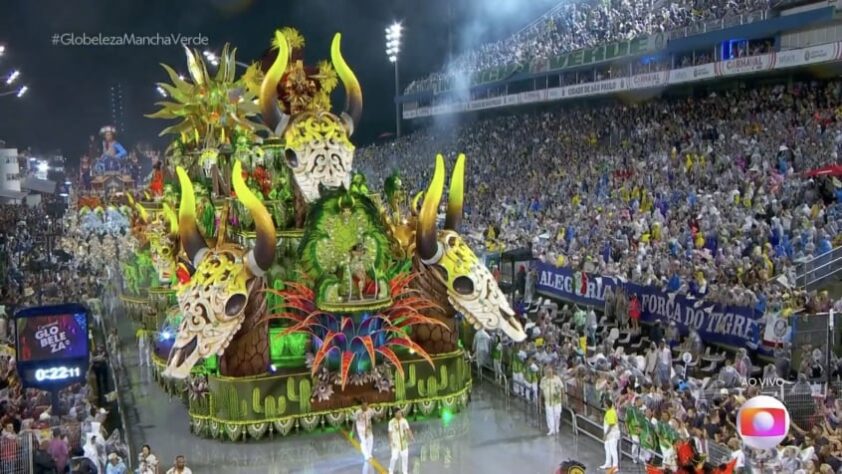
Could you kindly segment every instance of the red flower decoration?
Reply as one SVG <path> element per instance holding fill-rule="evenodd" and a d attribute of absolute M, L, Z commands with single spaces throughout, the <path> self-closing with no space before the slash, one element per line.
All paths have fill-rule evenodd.
<path fill-rule="evenodd" d="M 179 263 L 178 267 L 176 271 L 176 275 L 178 280 L 181 284 L 185 284 L 189 282 L 191 278 L 190 273 L 187 268 L 183 263 Z"/>

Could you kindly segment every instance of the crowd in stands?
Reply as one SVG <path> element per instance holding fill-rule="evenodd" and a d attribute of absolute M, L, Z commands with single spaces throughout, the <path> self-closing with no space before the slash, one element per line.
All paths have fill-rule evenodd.
<path fill-rule="evenodd" d="M 406 94 L 430 90 L 440 81 L 469 75 L 492 68 L 514 64 L 528 64 L 532 61 L 546 59 L 580 49 L 656 33 L 667 32 L 713 19 L 719 19 L 767 9 L 772 5 L 770 0 L 579 0 L 571 2 L 564 1 L 530 26 L 508 38 L 484 45 L 455 57 L 442 71 L 412 82 L 405 90 Z"/>
<path fill-rule="evenodd" d="M 48 215 L 44 204 L 33 206 L 6 204 L 0 206 L 0 227 L 11 230 L 1 234 L 0 245 L 5 278 L 0 311 L 0 410 L 0 472 L 27 472 L 31 455 L 35 473 L 93 473 L 106 472 L 119 474 L 127 472 L 125 465 L 119 458 L 127 456 L 125 447 L 116 428 L 108 435 L 107 427 L 114 425 L 114 420 L 109 418 L 109 411 L 114 405 L 115 395 L 108 371 L 108 357 L 102 335 L 91 341 L 90 368 L 86 385 L 72 385 L 59 393 L 59 413 L 53 413 L 52 401 L 49 393 L 33 389 L 23 389 L 15 367 L 14 342 L 9 316 L 22 307 L 77 302 L 88 303 L 94 317 L 90 324 L 92 330 L 100 328 L 102 309 L 99 298 L 108 279 L 109 256 L 113 257 L 117 244 L 117 236 L 106 233 L 94 233 L 81 229 L 74 219 L 57 219 Z"/>
<path fill-rule="evenodd" d="M 529 340 L 511 346 L 503 340 L 480 331 L 475 338 L 474 349 L 480 363 L 493 370 L 498 381 L 505 381 L 514 395 L 540 403 L 542 377 L 552 369 L 564 382 L 563 408 L 581 420 L 571 424 L 573 430 L 586 429 L 585 424 L 601 426 L 605 400 L 611 400 L 618 410 L 623 424 L 623 433 L 631 442 L 631 458 L 634 463 L 653 463 L 672 469 L 677 469 L 676 443 L 687 440 L 714 465 L 736 459 L 738 469 L 760 461 L 772 472 L 807 473 L 842 472 L 842 400 L 837 385 L 832 385 L 820 396 L 814 398 L 811 378 L 819 362 L 807 356 L 812 348 L 797 348 L 806 354 L 800 367 L 791 367 L 791 347 L 787 345 L 775 351 L 775 363 L 761 368 L 754 363 L 745 349 L 731 355 L 711 353 L 695 332 L 682 336 L 674 325 L 664 327 L 658 324 L 631 337 L 621 338 L 611 330 L 618 327 L 621 334 L 633 333 L 627 308 L 615 301 L 618 311 L 607 312 L 598 322 L 594 309 L 536 303 L 526 320 Z M 762 384 L 784 400 L 792 418 L 790 434 L 777 450 L 753 450 L 743 445 L 736 431 L 738 409 L 744 401 L 761 393 Z M 600 328 L 588 336 L 584 347 L 581 339 L 591 324 Z M 683 359 L 684 352 L 691 354 L 694 362 L 688 365 Z"/>
<path fill-rule="evenodd" d="M 813 169 L 838 163 L 842 134 L 842 81 L 833 80 L 738 88 L 699 96 L 632 103 L 575 105 L 551 111 L 499 115 L 456 126 L 451 122 L 420 131 L 393 142 L 358 150 L 356 162 L 376 186 L 396 169 L 415 194 L 428 182 L 435 153 L 443 152 L 451 164 L 458 151 L 468 155 L 466 217 L 461 231 L 476 247 L 513 248 L 529 246 L 540 260 L 719 302 L 755 307 L 756 312 L 842 309 L 825 294 L 809 294 L 796 290 L 796 263 L 826 254 L 842 240 L 839 217 L 842 183 L 836 176 L 806 176 Z M 842 395 L 833 383 L 815 397 L 811 381 L 839 378 L 839 371 L 811 353 L 812 347 L 780 346 L 774 353 L 775 364 L 764 366 L 745 349 L 734 355 L 711 353 L 697 333 L 683 334 L 673 323 L 635 330 L 627 296 L 608 296 L 602 318 L 592 309 L 550 306 L 528 316 L 529 341 L 509 347 L 490 335 L 476 350 L 486 352 L 516 395 L 539 399 L 539 381 L 546 367 L 553 367 L 566 383 L 565 405 L 576 414 L 594 414 L 598 426 L 604 399 L 611 399 L 624 420 L 624 433 L 637 442 L 632 452 L 636 462 L 658 457 L 675 467 L 674 440 L 691 440 L 698 450 L 722 461 L 735 457 L 742 468 L 750 458 L 793 473 L 842 473 Z M 760 390 L 758 384 L 748 385 L 749 378 L 764 379 L 773 388 L 780 379 L 794 425 L 781 450 L 757 451 L 742 446 L 735 430 L 737 407 Z M 648 450 L 639 446 L 645 430 L 654 432 L 658 445 Z M 689 351 L 695 364 L 707 365 L 707 372 L 685 366 L 679 355 Z M 609 336 L 612 325 L 633 336 L 623 341 Z M 800 351 L 799 364 L 792 364 L 793 350 Z M 535 294 L 521 287 L 520 294 Z"/>
<path fill-rule="evenodd" d="M 451 161 L 459 151 L 469 156 L 466 177 L 470 192 L 462 232 L 479 247 L 499 241 L 508 248 L 531 246 L 534 254 L 543 261 L 720 302 L 763 309 L 776 304 L 795 310 L 807 304 L 826 309 L 832 304 L 825 296 L 786 291 L 796 280 L 796 263 L 824 254 L 840 242 L 838 191 L 842 183 L 828 175 L 806 180 L 803 172 L 836 162 L 842 141 L 842 124 L 838 121 L 842 99 L 842 81 L 797 83 L 636 104 L 622 102 L 597 106 L 577 105 L 553 111 L 495 117 L 456 127 L 450 126 L 419 131 L 394 142 L 358 150 L 356 162 L 376 185 L 399 168 L 404 182 L 416 190 L 422 190 L 430 174 L 435 153 L 444 152 Z"/>

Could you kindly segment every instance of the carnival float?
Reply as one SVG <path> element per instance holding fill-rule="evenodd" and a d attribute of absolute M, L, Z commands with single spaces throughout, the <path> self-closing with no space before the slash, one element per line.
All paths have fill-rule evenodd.
<path fill-rule="evenodd" d="M 131 254 L 123 258 L 123 300 L 138 323 L 155 334 L 155 377 L 169 390 L 185 393 L 192 432 L 200 436 L 241 440 L 344 425 L 363 399 L 382 417 L 399 407 L 412 416 L 430 416 L 457 411 L 467 404 L 471 387 L 470 368 L 459 338 L 469 329 L 499 330 L 518 342 L 527 337 L 495 279 L 458 234 L 463 211 L 465 156 L 459 156 L 450 174 L 443 227 L 439 229 L 438 216 L 447 180 L 444 157 L 437 155 L 426 191 L 410 199 L 397 174 L 386 180 L 383 194 L 370 190 L 364 176 L 353 171 L 354 146 L 350 140 L 363 112 L 360 84 L 341 54 L 341 34 L 333 37 L 329 60 L 308 67 L 300 58 L 305 41 L 295 29 L 276 30 L 271 49 L 237 78 L 235 49 L 225 45 L 216 74 L 210 75 L 201 53 L 187 50 L 188 79 L 164 64 L 170 83 L 159 84 L 169 96 L 150 117 L 179 121 L 161 132 L 174 137 L 147 190 L 135 198 L 127 193 L 123 209 L 130 218 L 136 243 Z M 338 114 L 331 112 L 331 93 L 341 84 L 346 92 L 345 110 Z"/>

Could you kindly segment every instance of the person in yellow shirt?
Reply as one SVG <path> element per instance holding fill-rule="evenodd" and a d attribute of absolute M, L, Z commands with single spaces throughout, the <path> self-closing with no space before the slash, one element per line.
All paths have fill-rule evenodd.
<path fill-rule="evenodd" d="M 606 458 L 604 465 L 600 466 L 600 469 L 605 469 L 611 472 L 615 472 L 619 467 L 619 461 L 618 446 L 620 438 L 620 431 L 618 421 L 618 416 L 612 400 L 608 399 L 605 403 L 606 408 L 603 427 L 604 431 L 604 445 Z"/>
<path fill-rule="evenodd" d="M 651 227 L 650 231 L 651 235 L 651 239 L 654 241 L 660 241 L 661 237 L 661 226 L 659 222 L 654 222 Z"/>
<path fill-rule="evenodd" d="M 698 231 L 696 234 L 695 241 L 695 249 L 699 249 L 703 248 L 705 243 L 705 239 L 704 235 L 702 231 Z"/>

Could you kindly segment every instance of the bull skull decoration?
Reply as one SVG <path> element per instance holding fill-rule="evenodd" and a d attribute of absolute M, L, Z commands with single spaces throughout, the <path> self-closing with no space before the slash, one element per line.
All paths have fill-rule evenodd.
<path fill-rule="evenodd" d="M 265 300 L 260 292 L 265 286 L 264 274 L 275 261 L 275 228 L 269 213 L 258 198 L 250 191 L 243 180 L 241 163 L 237 161 L 233 167 L 232 179 L 237 198 L 250 212 L 256 226 L 256 244 L 250 252 L 238 245 L 221 243 L 214 248 L 209 247 L 197 228 L 195 210 L 195 198 L 192 183 L 183 168 L 176 168 L 182 191 L 179 213 L 179 231 L 182 245 L 195 270 L 190 280 L 179 289 L 178 301 L 183 317 L 163 375 L 176 378 L 186 378 L 199 360 L 216 354 L 222 356 L 226 349 L 235 339 L 249 337 L 253 334 L 265 338 L 265 331 L 255 328 L 257 319 L 265 307 Z M 258 373 L 266 368 L 259 360 L 247 360 L 248 370 Z M 243 372 L 242 367 L 234 369 L 235 361 L 228 364 L 241 375 L 252 375 Z M 253 351 L 245 351 L 242 357 L 254 358 Z M 239 347 L 230 354 L 236 358 L 242 352 Z M 225 372 L 225 358 L 220 369 Z"/>
<path fill-rule="evenodd" d="M 447 302 L 478 329 L 500 330 L 514 341 L 523 341 L 526 335 L 514 312 L 490 272 L 474 253 L 457 232 L 463 213 L 465 156 L 460 154 L 456 162 L 451 179 L 446 219 L 444 230 L 437 231 L 436 226 L 437 211 L 442 197 L 445 178 L 445 167 L 443 155 L 437 155 L 434 175 L 423 199 L 423 204 L 417 220 L 414 267 L 424 279 L 432 279 L 437 284 L 431 286 L 445 289 Z"/>
<path fill-rule="evenodd" d="M 176 214 L 168 204 L 164 203 L 162 213 L 147 227 L 147 235 L 150 246 L 150 252 L 152 264 L 156 271 L 159 283 L 167 286 L 171 281 L 176 269 L 176 256 L 178 252 L 178 220 Z"/>
<path fill-rule="evenodd" d="M 331 61 L 346 90 L 346 110 L 338 116 L 327 110 L 306 111 L 289 116 L 282 111 L 279 105 L 277 87 L 287 68 L 291 51 L 283 33 L 277 32 L 275 43 L 278 47 L 278 54 L 274 62 L 265 75 L 261 86 L 260 102 L 263 119 L 268 128 L 284 140 L 286 161 L 305 200 L 309 203 L 320 198 L 320 186 L 328 188 L 349 187 L 353 161 L 354 147 L 349 138 L 353 133 L 355 124 L 359 122 L 362 111 L 362 93 L 358 80 L 342 56 L 340 49 L 341 35 L 337 33 L 334 37 L 331 48 Z"/>

